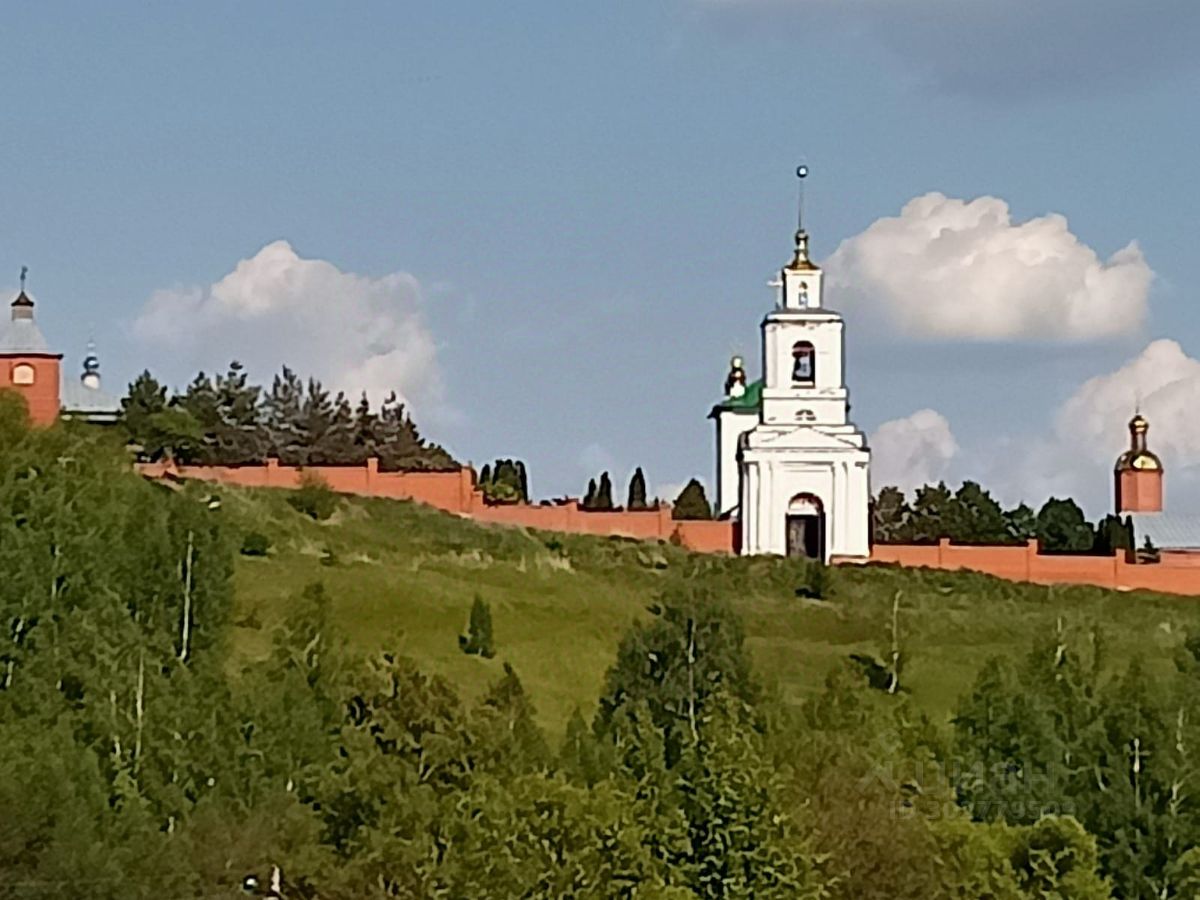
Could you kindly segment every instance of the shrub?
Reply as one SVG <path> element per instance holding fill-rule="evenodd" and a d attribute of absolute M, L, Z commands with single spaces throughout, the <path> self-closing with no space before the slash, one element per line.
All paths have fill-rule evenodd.
<path fill-rule="evenodd" d="M 467 633 L 459 636 L 459 645 L 463 652 L 472 655 L 478 655 L 491 659 L 494 655 L 494 648 L 492 626 L 492 620 L 489 606 L 480 596 L 476 595 L 470 612 Z"/>
<path fill-rule="evenodd" d="M 330 519 L 337 506 L 340 499 L 319 474 L 306 470 L 301 475 L 299 488 L 292 492 L 288 499 L 288 503 L 299 512 L 319 521 Z"/>
<path fill-rule="evenodd" d="M 707 520 L 712 518 L 712 509 L 705 493 L 704 487 L 697 479 L 693 478 L 687 484 L 680 493 L 673 506 L 672 517 L 677 520 Z"/>
<path fill-rule="evenodd" d="M 271 546 L 269 538 L 260 532 L 254 531 L 245 533 L 240 550 L 241 554 L 247 556 L 263 557 L 267 556 Z"/>

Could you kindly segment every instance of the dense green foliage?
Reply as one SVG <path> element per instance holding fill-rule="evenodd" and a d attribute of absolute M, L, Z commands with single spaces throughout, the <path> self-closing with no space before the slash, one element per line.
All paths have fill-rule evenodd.
<path fill-rule="evenodd" d="M 703 485 L 693 477 L 684 487 L 674 502 L 672 510 L 673 518 L 677 520 L 707 520 L 713 517 L 712 507 L 708 500 Z"/>
<path fill-rule="evenodd" d="M 872 523 L 875 543 L 888 544 L 936 543 L 942 537 L 961 544 L 994 545 L 1020 545 L 1035 537 L 1045 553 L 1097 553 L 1107 555 L 1118 549 L 1130 550 L 1134 544 L 1131 521 L 1110 515 L 1092 527 L 1074 500 L 1050 498 L 1036 514 L 1024 503 L 1006 511 L 977 483 L 967 480 L 954 493 L 943 483 L 918 488 L 910 505 L 903 491 L 895 487 L 882 488 L 872 505 Z"/>
<path fill-rule="evenodd" d="M 135 379 L 122 402 L 122 423 L 128 438 L 146 460 L 167 457 L 181 462 L 229 465 L 260 462 L 272 455 L 287 465 L 361 464 L 370 457 L 378 457 L 382 470 L 427 469 L 456 469 L 458 464 L 444 449 L 423 439 L 394 392 L 374 411 L 364 393 L 356 407 L 342 392 L 333 397 L 315 378 L 306 383 L 285 366 L 268 391 L 250 383 L 242 366 L 234 361 L 226 373 L 212 378 L 200 372 L 182 394 L 168 398 L 168 392 L 147 370 Z"/>
<path fill-rule="evenodd" d="M 524 461 L 507 459 L 499 459 L 493 464 L 485 464 L 478 476 L 478 488 L 483 492 L 486 502 L 494 504 L 528 503 L 530 499 L 527 470 Z"/>
<path fill-rule="evenodd" d="M 0 898 L 233 897 L 243 876 L 282 868 L 285 898 L 567 897 L 1079 900 L 1194 896 L 1200 863 L 1194 756 L 1200 637 L 1194 601 L 1015 585 L 973 575 L 878 568 L 817 569 L 800 561 L 698 557 L 665 545 L 487 528 L 401 503 L 351 500 L 323 523 L 292 509 L 283 495 L 188 486 L 176 491 L 138 479 L 119 453 L 63 427 L 30 433 L 0 400 L 0 613 L 5 624 L 0 662 Z M 495 661 L 454 647 L 470 585 L 481 585 L 503 636 Z M 862 650 L 885 659 L 898 644 L 906 661 L 901 691 L 873 690 L 847 657 Z M 276 549 L 268 558 L 240 559 L 229 535 L 266 534 Z M 1014 662 L 982 663 L 988 647 Z M 1088 623 L 1112 620 L 1109 640 Z M 825 600 L 804 599 L 815 579 Z M 341 562 L 321 567 L 321 547 Z"/>

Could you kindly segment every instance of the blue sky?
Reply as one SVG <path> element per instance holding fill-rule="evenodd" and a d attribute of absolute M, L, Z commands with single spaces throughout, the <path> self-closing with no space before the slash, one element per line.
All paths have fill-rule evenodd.
<path fill-rule="evenodd" d="M 1184 414 L 1200 391 L 1192 354 L 1200 354 L 1192 272 L 1200 190 L 1191 170 L 1198 133 L 1200 6 L 1179 0 L 1150 0 L 1131 13 L 1111 0 L 988 3 L 909 0 L 676 0 L 661 3 L 45 4 L 5 12 L 0 138 L 5 214 L 0 219 L 0 285 L 12 286 L 27 263 L 43 329 L 76 365 L 88 336 L 98 339 L 107 379 L 122 385 L 146 365 L 174 384 L 239 354 L 265 378 L 280 360 L 349 388 L 394 385 L 410 398 L 425 431 L 464 458 L 525 457 L 539 495 L 575 493 L 604 465 L 622 482 L 635 464 L 662 488 L 712 471 L 713 440 L 706 412 L 719 393 L 731 352 L 757 358 L 758 323 L 773 299 L 765 284 L 787 257 L 794 214 L 794 165 L 809 163 L 808 220 L 819 259 L 931 191 L 962 201 L 991 197 L 1008 205 L 1013 225 L 1053 213 L 1065 215 L 1071 240 L 1104 262 L 1135 240 L 1151 285 L 1081 295 L 1111 327 L 1040 329 L 1041 313 L 1079 272 L 1008 281 L 1003 252 L 982 280 L 1023 292 L 1016 324 L 998 336 L 897 328 L 895 317 L 938 289 L 934 304 L 988 304 L 954 280 L 929 288 L 920 272 L 868 277 L 847 244 L 837 304 L 847 315 L 853 416 L 890 459 L 921 458 L 930 477 L 980 477 L 1009 499 L 1071 492 L 1102 512 L 1129 404 L 1122 385 L 1133 379 L 1169 463 L 1169 499 L 1196 497 L 1191 471 L 1200 467 L 1200 428 Z M 887 429 L 879 427 L 928 408 L 939 416 Z M 1083 386 L 1138 360 L 1128 376 Z M 1179 342 L 1178 356 L 1151 342 L 1160 337 Z M 874 243 L 885 263 L 897 243 Z"/>

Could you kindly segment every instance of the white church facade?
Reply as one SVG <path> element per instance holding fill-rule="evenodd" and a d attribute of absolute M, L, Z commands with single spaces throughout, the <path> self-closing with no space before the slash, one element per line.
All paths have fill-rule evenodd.
<path fill-rule="evenodd" d="M 776 307 L 762 320 L 762 379 L 748 384 L 741 357 L 734 357 L 725 387 L 726 398 L 714 407 L 710 416 L 716 423 L 717 455 L 717 513 L 740 523 L 740 553 L 803 556 L 828 562 L 832 559 L 866 559 L 870 556 L 869 487 L 870 454 L 864 434 L 850 422 L 844 363 L 844 321 L 840 314 L 823 306 L 823 271 L 809 259 L 808 236 L 802 227 L 796 232 L 794 257 L 782 270 Z"/>

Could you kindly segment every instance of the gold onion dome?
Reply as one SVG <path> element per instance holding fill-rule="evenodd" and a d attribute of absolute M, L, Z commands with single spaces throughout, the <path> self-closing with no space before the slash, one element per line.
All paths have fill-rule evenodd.
<path fill-rule="evenodd" d="M 793 259 L 787 264 L 786 269 L 796 271 L 817 271 L 818 267 L 809 259 L 808 236 L 806 230 L 800 229 L 795 234 L 795 250 Z"/>
<path fill-rule="evenodd" d="M 1139 412 L 1129 421 L 1129 429 L 1131 437 L 1131 448 L 1119 457 L 1115 468 L 1117 472 L 1128 471 L 1161 471 L 1163 467 L 1160 458 L 1147 448 L 1146 435 L 1150 424 Z"/>

